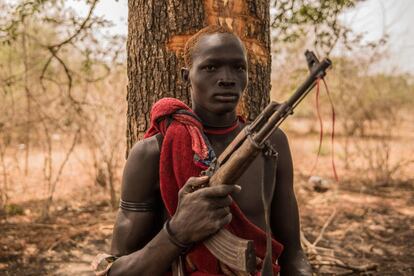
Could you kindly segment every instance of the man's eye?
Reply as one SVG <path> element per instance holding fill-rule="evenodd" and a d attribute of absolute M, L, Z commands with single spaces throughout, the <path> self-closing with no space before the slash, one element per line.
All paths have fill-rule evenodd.
<path fill-rule="evenodd" d="M 211 72 L 216 70 L 216 67 L 213 65 L 206 65 L 204 68 L 206 71 Z"/>

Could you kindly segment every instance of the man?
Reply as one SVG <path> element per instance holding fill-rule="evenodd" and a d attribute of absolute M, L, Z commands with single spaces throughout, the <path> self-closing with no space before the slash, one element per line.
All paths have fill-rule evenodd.
<path fill-rule="evenodd" d="M 218 157 L 243 127 L 244 123 L 237 117 L 236 108 L 240 98 L 247 85 L 247 56 L 246 51 L 240 39 L 224 27 L 210 26 L 200 31 L 187 42 L 185 49 L 185 61 L 187 67 L 182 69 L 183 80 L 189 85 L 192 99 L 192 112 L 183 108 L 186 114 L 173 111 L 152 120 L 153 125 L 159 123 L 163 118 L 163 124 L 152 129 L 146 139 L 140 141 L 132 148 L 125 167 L 122 186 L 121 204 L 114 230 L 112 246 L 112 253 L 115 257 L 107 275 L 163 275 L 169 271 L 173 262 L 186 250 L 191 250 L 184 265 L 187 272 L 193 275 L 211 275 L 199 263 L 204 261 L 192 258 L 191 251 L 194 247 L 198 248 L 202 241 L 232 222 L 234 214 L 230 210 L 234 201 L 247 218 L 256 228 L 265 229 L 259 177 L 262 172 L 263 161 L 261 155 L 255 160 L 242 176 L 237 185 L 225 185 L 194 190 L 194 188 L 208 184 L 208 177 L 198 177 L 196 168 L 180 179 L 181 170 L 186 170 L 196 164 L 195 168 L 213 155 Z M 291 156 L 287 139 L 283 132 L 279 130 L 271 138 L 271 143 L 278 153 L 276 186 L 271 205 L 271 226 L 274 238 L 285 247 L 278 261 L 282 275 L 311 275 L 311 270 L 300 244 L 298 210 L 293 188 L 293 173 Z M 187 152 L 187 148 L 196 152 L 194 159 L 180 156 L 180 151 Z M 214 275 L 221 275 L 230 273 L 220 265 Z M 187 144 L 179 140 L 183 131 L 190 137 Z M 166 217 L 165 207 L 171 216 L 162 229 Z M 179 186 L 171 190 L 170 181 Z M 170 191 L 181 188 L 177 196 Z M 207 137 L 198 142 L 197 137 Z M 160 195 L 166 206 L 162 206 Z M 169 106 L 157 107 L 163 110 Z M 275 185 L 275 183 L 265 183 L 265 185 Z M 208 150 L 202 149 L 206 144 Z M 185 121 L 179 121 L 186 116 Z"/>

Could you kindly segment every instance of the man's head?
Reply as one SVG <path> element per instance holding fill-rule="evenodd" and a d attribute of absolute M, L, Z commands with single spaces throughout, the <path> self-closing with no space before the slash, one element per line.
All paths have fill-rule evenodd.
<path fill-rule="evenodd" d="M 183 79 L 189 83 L 193 104 L 194 111 L 210 112 L 218 114 L 234 112 L 238 102 L 243 92 L 247 85 L 247 54 L 242 42 L 236 35 L 225 27 L 217 26 L 210 26 L 203 29 L 189 39 L 185 46 L 184 55 L 185 62 L 187 67 L 182 69 L 182 73 Z"/>

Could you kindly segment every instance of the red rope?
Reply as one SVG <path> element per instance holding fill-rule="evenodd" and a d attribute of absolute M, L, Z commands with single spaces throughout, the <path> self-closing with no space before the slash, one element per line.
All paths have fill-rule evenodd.
<path fill-rule="evenodd" d="M 334 152 L 335 128 L 335 123 L 336 115 L 333 103 L 328 86 L 325 80 L 323 79 L 322 79 L 324 84 L 327 95 L 331 106 L 332 122 L 331 144 L 331 157 L 332 167 L 334 175 L 336 181 L 339 182 L 339 179 L 337 173 L 335 163 Z"/>
<path fill-rule="evenodd" d="M 317 115 L 319 123 L 320 131 L 319 139 L 319 143 L 317 155 L 316 159 L 310 173 L 312 175 L 314 170 L 315 170 L 318 163 L 322 145 L 323 139 L 323 123 L 322 118 L 320 112 L 319 102 L 320 88 L 320 79 L 317 79 L 316 84 L 317 89 L 316 90 L 316 97 L 315 95 L 316 105 Z"/>
<path fill-rule="evenodd" d="M 335 152 L 334 151 L 335 129 L 335 125 L 336 115 L 332 99 L 330 93 L 329 89 L 325 80 L 323 78 L 322 80 L 331 106 L 332 122 L 331 145 L 331 160 L 333 173 L 336 181 L 338 182 L 339 180 L 336 169 L 335 161 L 334 156 Z M 317 113 L 320 129 L 319 141 L 319 145 L 316 159 L 310 174 L 312 175 L 318 163 L 319 158 L 321 150 L 323 139 L 323 123 L 320 111 L 319 101 L 320 89 L 320 80 L 322 79 L 318 79 L 316 83 L 317 88 L 316 95 L 316 105 Z"/>

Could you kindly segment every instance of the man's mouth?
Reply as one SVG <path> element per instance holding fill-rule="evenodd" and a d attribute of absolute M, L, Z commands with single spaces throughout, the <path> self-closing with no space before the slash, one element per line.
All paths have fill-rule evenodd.
<path fill-rule="evenodd" d="M 213 96 L 216 100 L 224 102 L 234 102 L 238 100 L 239 99 L 239 95 L 236 93 L 218 93 Z"/>

